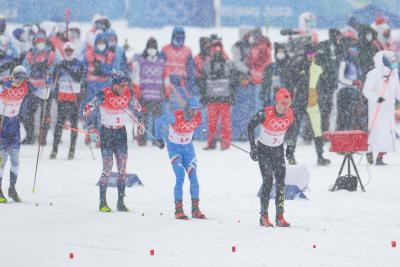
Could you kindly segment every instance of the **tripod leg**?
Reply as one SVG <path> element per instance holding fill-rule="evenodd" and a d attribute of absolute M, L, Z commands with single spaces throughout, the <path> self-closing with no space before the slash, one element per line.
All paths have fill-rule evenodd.
<path fill-rule="evenodd" d="M 348 157 L 348 155 L 346 155 L 343 160 L 342 165 L 341 163 L 341 167 L 339 171 L 339 176 L 340 176 L 343 170 L 343 169 Z"/>
<path fill-rule="evenodd" d="M 361 189 L 363 192 L 367 192 L 366 191 L 363 184 L 361 180 L 356 166 L 354 161 L 352 157 L 350 155 L 350 159 L 356 173 L 357 178 L 360 184 Z"/>

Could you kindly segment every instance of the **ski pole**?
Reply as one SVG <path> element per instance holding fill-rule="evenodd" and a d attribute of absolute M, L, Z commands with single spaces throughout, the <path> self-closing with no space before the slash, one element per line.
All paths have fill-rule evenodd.
<path fill-rule="evenodd" d="M 87 135 L 90 135 L 90 133 L 82 129 L 71 127 L 70 126 L 66 128 L 68 129 L 72 131 L 73 131 Z M 92 147 L 91 148 L 91 143 L 89 143 L 88 146 L 93 160 L 96 160 Z"/>
<path fill-rule="evenodd" d="M 151 132 L 147 130 L 143 124 L 139 122 L 137 118 L 129 111 L 125 109 L 123 110 L 135 123 L 139 124 L 140 128 L 144 131 L 155 141 L 159 140 L 151 133 Z"/>
<path fill-rule="evenodd" d="M 376 108 L 374 112 L 373 118 L 371 122 L 371 124 L 368 131 L 368 135 L 370 134 L 374 127 L 376 122 L 378 113 L 380 112 L 380 107 L 381 109 L 382 102 L 380 103 L 378 103 Z M 392 74 L 392 70 L 387 78 L 388 79 L 384 81 L 384 87 L 381 92 L 380 96 L 382 99 L 385 95 L 387 88 L 388 88 L 389 80 Z M 358 165 L 360 165 L 362 160 L 362 158 L 365 152 L 363 152 L 358 163 Z"/>
<path fill-rule="evenodd" d="M 46 111 L 48 99 L 48 96 L 44 101 L 42 112 L 42 115 L 40 127 L 39 142 L 36 159 L 35 173 L 34 176 L 34 182 L 32 190 L 32 193 L 35 193 L 36 188 L 36 184 L 38 167 L 41 146 L 43 141 L 44 129 L 44 124 L 46 117 Z M 49 89 L 48 85 L 46 88 L 46 96 L 47 96 Z"/>
<path fill-rule="evenodd" d="M 2 113 L 0 125 L 0 131 L 2 130 L 4 118 L 6 108 L 7 104 L 8 97 L 8 93 L 7 91 L 6 97 L 4 103 L 4 107 Z"/>
<path fill-rule="evenodd" d="M 226 140 L 221 137 L 217 138 L 224 142 L 244 152 L 248 154 L 250 154 L 250 152 L 245 149 L 242 148 Z"/>

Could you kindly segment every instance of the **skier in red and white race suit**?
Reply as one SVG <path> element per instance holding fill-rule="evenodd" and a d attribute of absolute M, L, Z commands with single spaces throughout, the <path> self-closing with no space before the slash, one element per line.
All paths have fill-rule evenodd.
<path fill-rule="evenodd" d="M 108 185 L 108 180 L 112 170 L 113 162 L 113 155 L 115 155 L 118 172 L 118 179 L 117 183 L 118 193 L 117 211 L 129 211 L 124 203 L 126 180 L 126 165 L 128 152 L 127 143 L 127 134 L 125 125 L 129 119 L 130 113 L 128 106 L 133 93 L 128 86 L 129 78 L 122 72 L 117 72 L 113 74 L 111 87 L 107 87 L 100 91 L 97 95 L 85 108 L 84 117 L 88 118 L 97 107 L 100 109 L 101 123 L 99 135 L 101 143 L 101 151 L 103 164 L 103 168 L 99 183 L 100 193 L 100 201 L 99 210 L 102 212 L 112 212 L 108 206 L 106 200 L 106 192 Z M 95 134 L 91 134 L 91 139 L 96 139 Z M 98 142 L 96 140 L 91 141 Z"/>
<path fill-rule="evenodd" d="M 276 103 L 275 106 L 267 106 L 262 110 L 255 114 L 248 125 L 248 135 L 251 146 L 250 156 L 254 161 L 258 161 L 263 181 L 260 197 L 261 209 L 260 225 L 267 227 L 273 226 L 268 217 L 268 208 L 270 195 L 274 177 L 276 185 L 276 197 L 275 201 L 276 207 L 276 225 L 282 227 L 288 227 L 291 225 L 283 218 L 284 209 L 286 168 L 283 143 L 285 134 L 294 119 L 293 111 L 290 109 L 291 101 L 291 97 L 289 92 L 285 87 L 278 90 L 275 96 Z M 261 124 L 261 129 L 257 144 L 255 138 L 255 128 Z"/>
<path fill-rule="evenodd" d="M 0 170 L 0 203 L 6 203 L 7 201 L 2 192 L 1 185 L 4 169 L 9 156 L 11 162 L 10 173 L 10 186 L 8 192 L 8 196 L 12 198 L 16 203 L 21 201 L 16 191 L 15 187 L 17 180 L 19 165 L 20 133 L 20 125 L 19 116 L 21 106 L 26 96 L 35 92 L 36 90 L 27 80 L 28 76 L 27 71 L 21 64 L 13 69 L 11 77 L 5 77 L 0 87 Z"/>

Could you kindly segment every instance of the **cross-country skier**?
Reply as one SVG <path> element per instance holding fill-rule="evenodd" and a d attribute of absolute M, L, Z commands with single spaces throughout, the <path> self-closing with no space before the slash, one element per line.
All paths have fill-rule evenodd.
<path fill-rule="evenodd" d="M 192 218 L 205 219 L 205 215 L 199 210 L 199 185 L 197 175 L 197 165 L 194 147 L 192 143 L 192 139 L 194 131 L 201 124 L 201 115 L 199 102 L 195 97 L 185 98 L 187 104 L 183 108 L 175 105 L 174 109 L 168 110 L 157 120 L 155 130 L 157 139 L 156 144 L 161 149 L 165 148 L 163 138 L 164 133 L 168 134 L 166 138 L 167 149 L 176 178 L 176 182 L 174 191 L 175 207 L 175 218 L 180 219 L 187 220 L 188 216 L 184 213 L 182 199 L 183 201 L 183 191 L 182 189 L 186 172 L 190 181 L 190 192 L 192 200 Z M 171 106 L 175 104 L 171 101 Z"/>
<path fill-rule="evenodd" d="M 43 123 L 41 131 L 42 135 L 40 138 L 41 145 L 46 144 L 46 139 L 50 121 L 50 103 L 48 100 L 53 85 L 52 76 L 56 59 L 56 55 L 49 45 L 45 32 L 41 29 L 35 36 L 32 41 L 33 46 L 26 56 L 24 60 L 23 64 L 27 71 L 29 76 L 29 80 L 37 89 L 34 95 L 30 96 L 27 100 L 27 107 L 28 109 L 24 118 L 24 124 L 26 132 L 26 136 L 22 143 L 25 144 L 34 144 L 34 129 L 35 131 L 34 115 L 39 107 L 41 108 L 41 115 L 40 117 L 45 119 L 40 123 Z"/>
<path fill-rule="evenodd" d="M 53 143 L 53 148 L 50 156 L 51 160 L 56 158 L 64 124 L 67 119 L 69 119 L 72 128 L 77 128 L 79 115 L 79 99 L 81 91 L 81 84 L 84 74 L 84 67 L 81 61 L 76 58 L 74 43 L 68 42 L 64 46 L 64 60 L 57 64 L 55 70 L 55 81 L 58 106 L 57 113 L 57 122 L 55 127 Z M 68 159 L 72 159 L 74 158 L 77 135 L 77 131 L 71 131 L 71 140 Z"/>
<path fill-rule="evenodd" d="M 19 65 L 13 69 L 11 77 L 8 77 L 3 80 L 3 83 L 0 87 L 0 110 L 1 114 L 0 127 L 0 203 L 8 202 L 1 189 L 1 183 L 5 166 L 9 156 L 11 161 L 10 176 L 10 186 L 7 194 L 16 202 L 21 202 L 15 188 L 17 180 L 19 164 L 20 134 L 20 124 L 18 116 L 22 102 L 27 95 L 33 93 L 36 89 L 32 87 L 30 83 L 27 82 L 27 71 L 23 66 Z"/>
<path fill-rule="evenodd" d="M 108 180 L 112 170 L 113 162 L 113 155 L 115 155 L 119 175 L 117 184 L 118 190 L 118 194 L 117 211 L 129 211 L 124 203 L 126 180 L 126 166 L 128 149 L 127 148 L 127 135 L 125 126 L 127 118 L 127 112 L 128 104 L 133 94 L 128 86 L 129 78 L 122 72 L 115 72 L 112 78 L 112 86 L 107 87 L 100 91 L 94 99 L 85 107 L 84 116 L 86 119 L 98 106 L 100 110 L 101 122 L 100 130 L 101 150 L 103 164 L 103 168 L 100 180 L 100 201 L 99 210 L 102 212 L 110 212 L 111 210 L 107 204 L 106 197 L 106 192 L 108 184 Z"/>
<path fill-rule="evenodd" d="M 284 210 L 285 186 L 285 180 L 286 170 L 283 144 L 285 133 L 294 119 L 293 111 L 290 109 L 291 101 L 291 97 L 289 91 L 284 88 L 280 88 L 275 96 L 276 106 L 267 106 L 262 110 L 255 114 L 248 125 L 248 134 L 251 146 L 250 156 L 254 161 L 258 161 L 263 181 L 260 198 L 261 208 L 260 226 L 271 227 L 274 225 L 269 221 L 268 210 L 269 200 L 273 182 L 273 178 L 275 178 L 276 188 L 276 197 L 275 201 L 276 207 L 276 225 L 282 227 L 289 227 L 290 225 L 283 217 Z M 258 125 L 262 125 L 257 144 L 256 143 L 254 131 Z"/>

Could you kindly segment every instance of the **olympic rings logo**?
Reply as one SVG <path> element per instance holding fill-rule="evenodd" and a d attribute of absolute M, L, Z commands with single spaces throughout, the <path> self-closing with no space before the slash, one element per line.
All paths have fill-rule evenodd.
<path fill-rule="evenodd" d="M 282 120 L 281 119 L 279 120 L 271 119 L 269 123 L 272 128 L 276 130 L 279 129 L 283 129 L 287 128 L 289 124 L 289 120 L 288 119 Z"/>
<path fill-rule="evenodd" d="M 198 126 L 197 123 L 197 122 L 182 122 L 178 124 L 179 129 L 186 131 L 192 131 Z"/>
<path fill-rule="evenodd" d="M 126 96 L 122 96 L 124 97 L 111 97 L 109 101 L 110 104 L 115 108 L 126 107 L 128 103 L 128 97 Z"/>
<path fill-rule="evenodd" d="M 24 93 L 24 90 L 21 88 L 14 88 L 16 89 L 12 89 L 8 90 L 8 96 L 13 99 L 21 99 Z"/>

